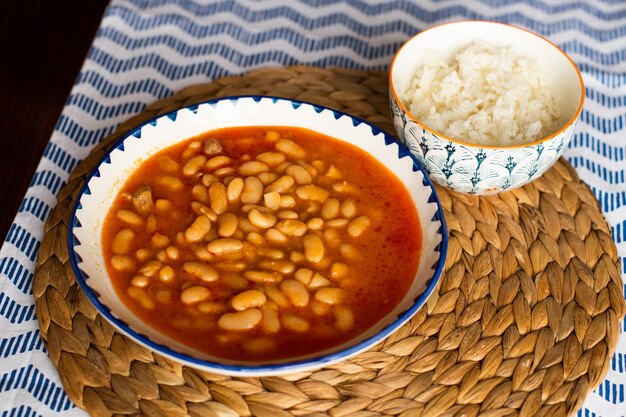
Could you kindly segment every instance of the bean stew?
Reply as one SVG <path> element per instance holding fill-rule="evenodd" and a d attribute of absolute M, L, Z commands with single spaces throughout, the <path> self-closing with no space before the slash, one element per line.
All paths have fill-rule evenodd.
<path fill-rule="evenodd" d="M 140 318 L 163 333 L 202 352 L 227 360 L 253 362 L 285 359 L 317 352 L 340 344 L 367 330 L 396 306 L 408 290 L 418 267 L 421 239 L 419 221 L 414 204 L 401 181 L 373 157 L 357 147 L 306 129 L 287 127 L 240 127 L 216 130 L 162 150 L 142 163 L 131 175 L 118 194 L 104 222 L 102 239 L 107 270 L 121 299 Z"/>

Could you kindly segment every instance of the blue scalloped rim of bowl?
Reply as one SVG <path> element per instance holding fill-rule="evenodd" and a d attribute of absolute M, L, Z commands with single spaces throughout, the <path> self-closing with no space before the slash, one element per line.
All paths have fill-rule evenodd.
<path fill-rule="evenodd" d="M 412 317 L 432 293 L 443 271 L 448 248 L 448 232 L 440 201 L 433 184 L 426 171 L 413 154 L 390 135 L 381 129 L 358 117 L 313 103 L 271 96 L 240 95 L 213 99 L 177 109 L 150 119 L 125 134 L 113 144 L 90 173 L 82 186 L 70 213 L 70 220 L 67 235 L 70 262 L 77 281 L 97 311 L 116 327 L 141 343 L 157 352 L 200 367 L 226 371 L 230 374 L 253 372 L 257 373 L 283 371 L 298 371 L 298 367 L 308 366 L 323 367 L 326 363 L 339 361 L 381 341 Z M 102 164 L 110 163 L 110 153 L 116 149 L 124 150 L 124 141 L 131 136 L 140 138 L 142 128 L 148 125 L 155 126 L 158 119 L 166 116 L 175 122 L 178 111 L 186 109 L 196 113 L 200 105 L 216 105 L 219 101 L 249 99 L 257 100 L 270 99 L 275 103 L 279 101 L 290 102 L 294 109 L 304 105 L 312 106 L 317 113 L 328 111 L 332 112 L 335 119 L 346 117 L 350 118 L 354 126 L 365 124 L 371 128 L 373 135 L 383 134 L 386 146 L 394 143 L 398 145 L 399 153 L 398 158 L 410 157 L 413 161 L 413 171 L 420 170 L 423 174 L 423 184 L 432 190 L 428 202 L 436 203 L 437 209 L 431 221 L 440 221 L 440 227 L 437 232 L 441 235 L 441 241 L 434 250 L 441 254 L 433 268 L 434 272 L 427 282 L 425 290 L 415 298 L 410 308 L 399 314 L 395 320 L 373 336 L 345 349 L 325 355 L 295 361 L 272 364 L 248 365 L 228 364 L 200 359 L 174 350 L 167 346 L 155 342 L 132 328 L 129 324 L 115 316 L 109 307 L 100 302 L 98 293 L 87 284 L 88 278 L 77 265 L 83 260 L 74 250 L 74 246 L 80 243 L 74 234 L 74 227 L 81 227 L 75 212 L 81 208 L 80 202 L 83 194 L 91 194 L 88 184 L 93 176 L 100 176 L 99 168 Z"/>

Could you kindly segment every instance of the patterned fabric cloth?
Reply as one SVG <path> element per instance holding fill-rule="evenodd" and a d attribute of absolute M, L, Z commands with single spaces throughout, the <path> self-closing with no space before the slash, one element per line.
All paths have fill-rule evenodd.
<path fill-rule="evenodd" d="M 85 62 L 0 253 L 0 416 L 80 416 L 87 415 L 69 401 L 43 346 L 38 329 L 31 287 L 35 261 L 45 221 L 56 202 L 56 195 L 77 163 L 122 121 L 139 112 L 149 103 L 192 84 L 207 82 L 227 74 L 239 74 L 257 67 L 297 64 L 385 69 L 398 46 L 417 31 L 442 22 L 465 19 L 483 19 L 510 23 L 538 32 L 561 46 L 582 69 L 588 96 L 576 134 L 565 154 L 585 182 L 592 186 L 612 227 L 622 263 L 626 269 L 626 140 L 624 136 L 626 112 L 626 4 L 621 0 L 588 1 L 568 0 L 424 0 L 417 2 L 377 0 L 350 0 L 343 2 L 320 0 L 281 1 L 115 0 L 108 7 Z M 622 336 L 605 381 L 586 400 L 580 416 L 616 417 L 626 415 L 626 336 Z"/>

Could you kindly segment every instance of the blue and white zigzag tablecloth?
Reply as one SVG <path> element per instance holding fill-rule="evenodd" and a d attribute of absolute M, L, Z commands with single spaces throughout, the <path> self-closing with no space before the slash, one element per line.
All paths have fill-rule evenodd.
<path fill-rule="evenodd" d="M 108 6 L 97 35 L 0 253 L 0 416 L 85 416 L 69 400 L 46 353 L 39 334 L 31 288 L 35 260 L 43 232 L 44 221 L 56 203 L 56 195 L 77 163 L 122 121 L 143 110 L 147 104 L 187 86 L 265 66 L 282 66 L 300 63 L 317 65 L 385 69 L 398 46 L 411 35 L 434 24 L 461 19 L 480 19 L 507 22 L 538 32 L 560 45 L 583 70 L 587 99 L 577 131 L 565 155 L 585 181 L 592 186 L 612 227 L 613 235 L 625 268 L 626 237 L 626 2 L 622 0 L 587 1 L 583 0 L 426 0 L 418 1 L 352 0 L 341 2 L 322 0 L 279 1 L 115 0 Z M 622 335 L 605 381 L 587 399 L 579 415 L 611 417 L 626 415 L 626 336 Z"/>

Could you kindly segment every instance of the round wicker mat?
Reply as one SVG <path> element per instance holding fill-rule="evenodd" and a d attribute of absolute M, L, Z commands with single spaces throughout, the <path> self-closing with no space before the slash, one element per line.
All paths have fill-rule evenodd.
<path fill-rule="evenodd" d="M 206 99 L 235 94 L 268 94 L 310 101 L 349 112 L 392 132 L 387 101 L 387 78 L 386 73 L 304 67 L 266 69 L 185 89 L 172 97 L 154 103 L 140 115 L 124 123 L 114 135 L 104 140 L 74 171 L 46 225 L 33 286 L 39 323 L 49 354 L 72 401 L 95 416 L 123 415 L 174 416 L 370 416 L 379 415 L 424 416 L 569 416 L 579 408 L 587 393 L 603 379 L 619 336 L 619 322 L 625 311 L 617 253 L 607 224 L 592 193 L 565 160 L 561 160 L 540 179 L 520 189 L 490 197 L 473 197 L 438 189 L 451 235 L 446 270 L 437 292 L 408 324 L 375 348 L 348 361 L 316 371 L 271 378 L 232 378 L 200 372 L 158 356 L 118 333 L 95 311 L 76 283 L 69 264 L 66 234 L 70 207 L 87 173 L 92 169 L 112 142 L 133 126 L 160 113 Z"/>

